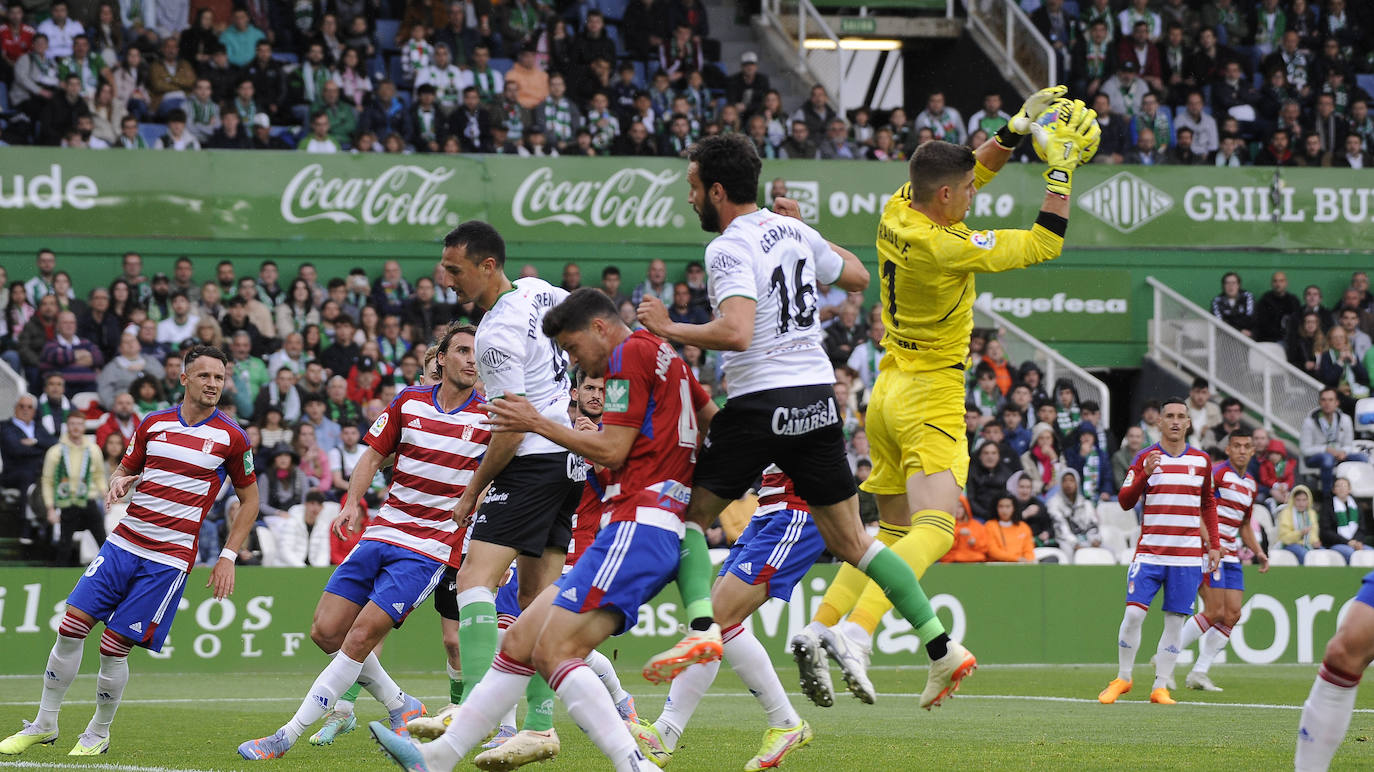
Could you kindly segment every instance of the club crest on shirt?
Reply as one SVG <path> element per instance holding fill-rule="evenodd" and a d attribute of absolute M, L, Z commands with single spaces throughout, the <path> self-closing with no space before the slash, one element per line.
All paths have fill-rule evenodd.
<path fill-rule="evenodd" d="M 466 441 L 470 441 L 472 436 L 474 432 L 474 427 L 470 424 L 465 426 L 462 435 L 462 440 L 466 442 Z"/>
<path fill-rule="evenodd" d="M 206 439 L 202 446 L 202 452 L 206 454 L 211 453 L 214 448 L 215 443 L 213 439 Z"/>
<path fill-rule="evenodd" d="M 376 420 L 370 429 L 369 434 L 375 437 L 379 437 L 382 432 L 388 424 L 389 418 L 388 413 L 383 412 Z"/>

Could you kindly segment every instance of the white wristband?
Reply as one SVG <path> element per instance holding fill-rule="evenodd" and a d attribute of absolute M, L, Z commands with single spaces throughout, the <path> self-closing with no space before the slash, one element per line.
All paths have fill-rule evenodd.
<path fill-rule="evenodd" d="M 228 559 L 232 562 L 235 562 L 238 554 L 233 550 L 226 547 L 221 551 L 220 556 L 221 559 Z"/>

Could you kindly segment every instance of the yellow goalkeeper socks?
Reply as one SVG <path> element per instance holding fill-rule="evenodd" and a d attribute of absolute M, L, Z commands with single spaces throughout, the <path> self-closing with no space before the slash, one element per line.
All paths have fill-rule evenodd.
<path fill-rule="evenodd" d="M 855 607 L 855 603 L 869 585 L 870 579 L 864 572 L 847 563 L 842 565 L 824 596 L 813 620 L 828 627 L 836 624 Z M 910 530 L 912 526 L 900 526 L 880 522 L 876 540 L 883 544 L 890 547 L 899 542 Z M 881 590 L 874 585 L 873 589 L 882 597 Z"/>
<path fill-rule="evenodd" d="M 913 515 L 913 524 L 909 529 L 910 533 L 904 536 L 891 547 L 912 569 L 918 579 L 922 578 L 926 570 L 949 550 L 953 543 L 954 517 L 948 513 L 937 510 L 923 510 Z M 893 605 L 879 586 L 869 585 L 862 593 L 847 618 L 872 635 L 882 618 Z"/>

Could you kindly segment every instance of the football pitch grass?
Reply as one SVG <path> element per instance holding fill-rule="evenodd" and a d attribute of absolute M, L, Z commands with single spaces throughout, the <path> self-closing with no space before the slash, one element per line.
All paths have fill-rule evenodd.
<path fill-rule="evenodd" d="M 1174 692 L 1176 707 L 1148 704 L 1150 666 L 1139 665 L 1135 689 L 1114 706 L 1097 705 L 1095 695 L 1115 673 L 1107 665 L 986 666 L 977 671 L 954 700 L 928 714 L 915 704 L 925 679 L 925 668 L 874 669 L 879 701 L 868 707 L 841 691 L 833 708 L 819 709 L 797 694 L 795 670 L 785 666 L 780 672 L 794 704 L 815 730 L 814 742 L 788 757 L 785 770 L 1080 769 L 1125 768 L 1180 769 L 1291 769 L 1300 706 L 1316 673 L 1316 665 L 1217 665 L 1211 673 L 1226 692 L 1209 694 L 1183 689 Z M 241 741 L 270 734 L 290 717 L 315 676 L 311 674 L 154 675 L 134 673 L 113 728 L 110 754 L 89 760 L 65 756 L 93 711 L 94 676 L 87 672 L 74 683 L 61 717 L 62 736 L 54 746 L 38 746 L 19 757 L 0 757 L 0 769 L 99 769 L 129 772 L 174 772 L 178 770 L 396 770 L 378 751 L 362 723 L 385 715 L 365 691 L 358 703 L 359 729 L 325 748 L 311 747 L 304 738 L 283 760 L 246 763 L 234 751 Z M 684 772 L 739 770 L 758 748 L 765 725 L 760 707 L 725 667 L 667 768 Z M 1334 769 L 1369 769 L 1374 762 L 1374 690 L 1366 686 Z M 556 715 L 563 753 L 533 770 L 609 770 L 607 762 L 558 706 Z M 5 735 L 20 728 L 20 718 L 32 718 L 41 682 L 37 675 L 0 678 L 0 728 Z M 398 682 L 436 710 L 446 703 L 447 682 L 442 673 L 395 670 Z M 623 683 L 635 694 L 641 716 L 655 718 L 667 690 L 647 683 L 631 670 L 622 671 Z M 458 769 L 473 769 L 470 756 Z"/>

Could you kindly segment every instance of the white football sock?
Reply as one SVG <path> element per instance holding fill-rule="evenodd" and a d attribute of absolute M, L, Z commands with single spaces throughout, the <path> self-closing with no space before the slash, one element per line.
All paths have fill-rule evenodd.
<path fill-rule="evenodd" d="M 614 701 L 618 703 L 630 695 L 625 691 L 609 658 L 594 649 L 583 659 L 602 682 Z"/>
<path fill-rule="evenodd" d="M 1333 671 L 1324 662 L 1303 707 L 1295 756 L 1295 769 L 1299 772 L 1325 772 L 1347 732 L 1355 703 L 1359 678 Z"/>
<path fill-rule="evenodd" d="M 767 716 L 771 728 L 790 728 L 798 726 L 802 721 L 791 705 L 764 646 L 748 629 L 741 625 L 737 625 L 723 632 L 723 657 L 732 669 L 759 701 Z M 841 630 L 845 635 L 849 635 L 848 631 Z M 852 625 L 865 634 L 857 625 Z"/>
<path fill-rule="evenodd" d="M 1198 613 L 1189 618 L 1183 627 L 1181 634 L 1179 646 L 1180 650 L 1186 649 L 1206 634 L 1212 626 L 1203 613 Z"/>
<path fill-rule="evenodd" d="M 362 666 L 357 682 L 390 711 L 398 710 L 404 706 L 406 695 L 380 664 L 375 652 L 370 652 L 367 658 L 363 661 Z"/>
<path fill-rule="evenodd" d="M 497 726 L 503 714 L 517 704 L 525 692 L 535 669 L 498 653 L 491 666 L 479 682 L 469 690 L 462 707 L 440 738 L 423 746 L 423 755 L 428 769 L 448 772 L 474 747 L 485 739 L 491 730 Z"/>
<path fill-rule="evenodd" d="M 1207 674 L 1215 658 L 1228 644 L 1231 632 L 1231 628 L 1220 625 L 1213 625 L 1203 637 L 1199 649 L 1199 654 L 1192 671 L 1202 674 Z"/>
<path fill-rule="evenodd" d="M 75 638 L 59 634 L 50 653 L 45 671 L 43 688 L 37 716 L 34 723 L 44 730 L 54 730 L 58 728 L 57 721 L 62 702 L 67 691 L 80 669 L 84 645 L 84 638 Z"/>
<path fill-rule="evenodd" d="M 1134 605 L 1127 604 L 1119 631 L 1118 651 L 1119 661 L 1119 669 L 1117 678 L 1124 681 L 1131 681 L 1135 657 L 1140 645 L 1141 629 L 1146 614 L 1146 610 Z"/>
<path fill-rule="evenodd" d="M 331 662 L 319 675 L 293 717 L 281 729 L 290 743 L 294 744 L 309 727 L 325 715 L 340 695 L 358 681 L 364 665 L 350 658 L 340 650 L 334 654 Z"/>
<path fill-rule="evenodd" d="M 713 682 L 720 668 L 720 660 L 708 663 L 691 665 L 672 681 L 669 694 L 660 717 L 654 723 L 669 751 L 673 750 L 704 695 Z"/>
<path fill-rule="evenodd" d="M 95 712 L 85 732 L 104 738 L 109 737 L 111 725 L 119 706 L 123 692 L 129 680 L 129 671 L 127 656 L 110 656 L 102 654 L 100 658 L 100 667 L 97 679 L 97 695 Z"/>
<path fill-rule="evenodd" d="M 612 761 L 617 772 L 638 772 L 642 758 L 634 738 L 619 715 L 614 704 L 604 686 L 582 659 L 573 659 L 560 664 L 554 671 L 549 681 L 575 722 L 600 750 Z"/>
<path fill-rule="evenodd" d="M 845 620 L 837 624 L 834 629 L 842 634 L 851 642 L 865 649 L 870 649 L 872 636 L 858 624 Z"/>
<path fill-rule="evenodd" d="M 1181 614 L 1165 613 L 1164 629 L 1159 642 L 1156 654 L 1156 675 L 1152 689 L 1165 688 L 1172 676 L 1180 650 L 1178 643 L 1184 623 L 1188 621 L 1188 617 Z"/>

